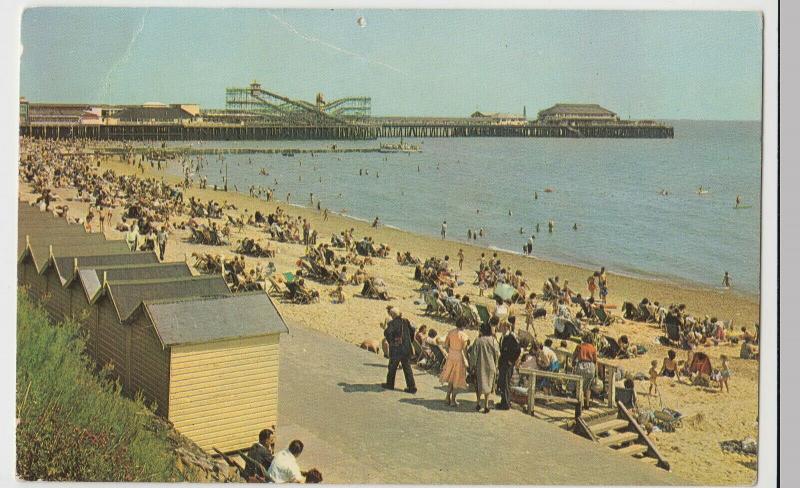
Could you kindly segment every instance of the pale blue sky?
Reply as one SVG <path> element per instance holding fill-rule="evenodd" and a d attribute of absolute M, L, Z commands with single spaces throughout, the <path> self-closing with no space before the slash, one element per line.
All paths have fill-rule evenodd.
<path fill-rule="evenodd" d="M 320 91 L 329 99 L 358 95 L 371 96 L 374 115 L 467 115 L 476 109 L 519 113 L 526 104 L 529 116 L 557 102 L 597 102 L 625 117 L 675 119 L 761 119 L 761 16 L 754 12 L 463 11 L 379 10 L 311 10 L 40 8 L 25 11 L 22 23 L 21 95 L 32 101 L 107 103 L 141 103 L 149 101 L 199 103 L 206 108 L 223 108 L 225 87 L 242 86 L 257 78 L 264 87 L 290 97 L 311 100 Z M 358 27 L 356 18 L 365 16 L 367 27 Z"/>

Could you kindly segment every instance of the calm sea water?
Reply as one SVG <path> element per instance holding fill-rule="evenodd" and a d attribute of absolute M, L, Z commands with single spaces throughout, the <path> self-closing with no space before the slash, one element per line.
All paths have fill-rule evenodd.
<path fill-rule="evenodd" d="M 366 220 L 379 216 L 384 224 L 438 237 L 442 221 L 447 219 L 449 239 L 467 241 L 467 229 L 485 228 L 486 235 L 473 243 L 519 252 L 531 233 L 535 234 L 534 256 L 595 268 L 603 265 L 612 272 L 720 288 L 724 271 L 730 271 L 735 289 L 754 295 L 759 291 L 761 152 L 760 123 L 754 122 L 676 121 L 673 140 L 617 139 L 466 138 L 406 140 L 422 146 L 422 154 L 324 154 L 287 156 L 258 154 L 227 155 L 229 182 L 245 194 L 253 184 L 276 189 L 276 196 L 282 200 L 291 192 L 291 203 L 309 205 L 309 193 L 333 211 L 347 210 L 348 215 Z M 203 142 L 202 146 L 323 147 L 334 142 L 323 141 Z M 209 185 L 222 184 L 222 165 L 215 156 L 207 156 Z M 378 141 L 338 142 L 341 147 L 376 147 Z M 733 209 L 737 193 L 749 208 Z M 556 221 L 554 233 L 547 233 L 547 221 Z M 700 185 L 709 190 L 707 195 L 696 194 Z M 669 190 L 669 196 L 658 195 L 661 188 Z M 269 171 L 269 176 L 258 175 L 262 167 Z M 359 176 L 359 170 L 369 171 L 369 176 Z M 539 222 L 540 232 L 533 231 Z"/>

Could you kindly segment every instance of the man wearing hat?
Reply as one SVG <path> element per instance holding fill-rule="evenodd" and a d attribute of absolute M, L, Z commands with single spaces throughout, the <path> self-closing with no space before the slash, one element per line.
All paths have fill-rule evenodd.
<path fill-rule="evenodd" d="M 387 310 L 391 318 L 384 332 L 384 335 L 389 345 L 389 362 L 386 383 L 382 384 L 383 388 L 388 389 L 394 389 L 395 379 L 398 365 L 402 365 L 406 386 L 404 391 L 413 394 L 417 391 L 410 363 L 410 358 L 413 351 L 411 340 L 416 332 L 408 320 L 402 317 L 402 313 L 395 307 L 389 306 Z"/>

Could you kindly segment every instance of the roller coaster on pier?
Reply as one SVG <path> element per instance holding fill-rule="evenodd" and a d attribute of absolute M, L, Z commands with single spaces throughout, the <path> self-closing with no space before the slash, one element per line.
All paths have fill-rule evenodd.
<path fill-rule="evenodd" d="M 257 81 L 253 81 L 248 88 L 226 88 L 226 110 L 227 114 L 247 114 L 269 123 L 281 123 L 285 124 L 314 126 L 327 125 L 351 125 L 368 123 L 371 109 L 371 97 L 347 97 L 326 102 L 322 94 L 317 94 L 315 103 L 302 100 L 297 100 L 263 89 Z"/>

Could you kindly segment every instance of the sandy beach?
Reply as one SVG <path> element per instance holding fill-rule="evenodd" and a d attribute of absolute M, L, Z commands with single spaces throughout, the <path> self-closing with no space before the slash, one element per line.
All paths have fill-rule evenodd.
<path fill-rule="evenodd" d="M 720 441 L 758 436 L 758 361 L 739 359 L 739 345 L 722 345 L 699 349 L 709 355 L 716 368 L 721 354 L 728 355 L 733 373 L 730 382 L 730 393 L 679 383 L 669 378 L 658 378 L 663 405 L 679 411 L 684 415 L 683 426 L 673 433 L 657 432 L 652 437 L 677 474 L 700 484 L 750 484 L 756 480 L 755 458 L 722 452 Z M 325 222 L 318 210 L 287 205 L 282 202 L 266 202 L 237 193 L 191 188 L 184 195 L 236 205 L 238 213 L 273 212 L 278 205 L 290 214 L 307 218 L 319 235 L 319 242 L 329 242 L 331 235 L 352 227 L 357 238 L 367 235 L 391 248 L 390 259 L 377 259 L 367 272 L 384 280 L 395 305 L 417 326 L 424 324 L 445 334 L 454 324 L 424 316 L 413 267 L 397 265 L 394 253 L 409 251 L 417 258 L 449 255 L 457 266 L 456 253 L 463 248 L 465 259 L 456 293 L 466 294 L 479 303 L 490 304 L 488 297 L 478 297 L 478 288 L 473 283 L 481 253 L 491 256 L 492 250 L 384 227 L 373 228 L 367 223 L 331 213 Z M 750 296 L 720 289 L 696 289 L 665 282 L 639 279 L 617 275 L 609 269 L 609 303 L 619 306 L 625 301 L 639 302 L 644 296 L 664 303 L 684 303 L 694 316 L 709 315 L 732 321 L 736 330 L 743 326 L 754 332 L 753 324 L 759 320 L 759 303 Z M 346 304 L 333 304 L 327 295 L 334 287 L 308 281 L 309 285 L 320 292 L 321 302 L 309 305 L 298 305 L 275 302 L 281 313 L 292 321 L 323 332 L 356 346 L 366 339 L 378 339 L 383 335 L 379 325 L 386 317 L 387 302 L 356 297 L 361 287 L 345 286 Z M 593 271 L 515 254 L 497 252 L 504 264 L 522 272 L 533 290 L 538 292 L 544 279 L 557 275 L 569 281 L 573 290 L 586 293 L 586 277 Z M 634 359 L 610 361 L 632 373 L 647 372 L 651 360 L 661 361 L 668 349 L 657 342 L 661 330 L 651 324 L 617 321 L 603 332 L 614 337 L 627 333 L 633 343 L 647 347 L 647 354 Z M 171 234 L 166 253 L 166 261 L 192 260 L 193 252 L 219 254 L 231 258 L 239 240 L 245 236 L 266 241 L 267 237 L 255 228 L 246 226 L 242 232 L 234 230 L 231 247 L 199 246 L 188 241 L 188 231 L 178 231 Z M 279 272 L 295 271 L 297 260 L 305 253 L 304 245 L 270 242 L 278 250 L 275 259 L 261 259 L 274 262 Z M 138 170 L 113 157 L 101 160 L 101 169 L 112 169 L 119 174 L 140 174 Z M 636 382 L 640 405 L 658 407 L 660 398 L 647 396 L 648 382 Z M 540 339 L 552 333 L 552 320 L 548 317 L 533 324 Z M 106 237 L 120 239 L 123 234 L 111 229 L 121 217 L 122 208 L 116 208 L 112 226 L 106 225 Z M 70 216 L 86 215 L 87 204 L 70 200 Z M 176 178 L 146 167 L 144 176 L 179 182 Z M 59 189 L 54 192 L 64 201 L 75 196 L 75 190 Z M 34 199 L 28 187 L 21 183 L 20 195 L 25 201 Z M 253 267 L 260 260 L 246 257 L 247 267 Z M 685 358 L 685 352 L 678 350 L 678 359 Z M 376 373 L 376 383 L 381 380 L 380 373 Z"/>

